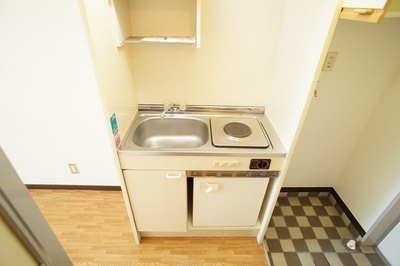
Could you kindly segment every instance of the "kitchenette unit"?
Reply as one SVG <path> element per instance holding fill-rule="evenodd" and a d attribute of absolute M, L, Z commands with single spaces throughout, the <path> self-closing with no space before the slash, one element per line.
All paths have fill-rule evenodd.
<path fill-rule="evenodd" d="M 146 105 L 141 107 L 125 137 L 119 150 L 119 156 L 136 228 L 135 236 L 139 243 L 141 236 L 257 236 L 261 227 L 265 229 L 265 217 L 269 214 L 262 210 L 267 201 L 272 199 L 267 196 L 268 185 L 280 176 L 286 153 L 279 139 L 265 115 L 263 107 L 187 106 L 184 111 L 177 109 L 163 113 L 162 106 L 157 107 Z"/>

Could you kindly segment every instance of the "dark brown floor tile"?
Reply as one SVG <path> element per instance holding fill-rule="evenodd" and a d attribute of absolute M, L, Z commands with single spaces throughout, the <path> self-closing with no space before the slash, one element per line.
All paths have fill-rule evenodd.
<path fill-rule="evenodd" d="M 318 197 L 320 192 L 309 192 L 308 197 Z"/>
<path fill-rule="evenodd" d="M 299 252 L 309 252 L 308 246 L 307 245 L 304 239 L 295 239 L 293 240 L 293 244 L 294 246 L 296 251 Z"/>
<path fill-rule="evenodd" d="M 269 266 L 275 266 L 271 253 L 272 252 L 268 252 L 268 258 L 271 265 Z"/>
<path fill-rule="evenodd" d="M 289 231 L 287 227 L 275 227 L 275 229 L 277 233 L 278 238 L 281 239 L 290 239 L 291 236 L 290 235 Z"/>
<path fill-rule="evenodd" d="M 360 234 L 357 229 L 356 229 L 352 223 L 350 223 L 348 227 L 349 230 L 354 237 L 355 238 L 359 238 L 357 237 L 361 235 Z"/>
<path fill-rule="evenodd" d="M 335 252 L 335 250 L 330 240 L 326 239 L 319 239 L 318 242 L 322 250 L 322 251 L 327 252 Z"/>
<path fill-rule="evenodd" d="M 340 216 L 330 216 L 330 218 L 334 226 L 339 227 L 346 227 L 346 226 L 343 220 Z"/>
<path fill-rule="evenodd" d="M 296 266 L 302 266 L 301 262 L 297 254 L 298 253 L 292 252 L 285 252 L 284 255 L 287 265 Z"/>
<path fill-rule="evenodd" d="M 326 210 L 324 206 L 314 206 L 314 210 L 315 210 L 317 216 L 327 216 L 329 215 Z"/>
<path fill-rule="evenodd" d="M 380 256 L 376 253 L 366 253 L 365 255 L 368 259 L 370 261 L 371 265 L 378 266 L 383 266 L 385 265 L 383 261 Z"/>
<path fill-rule="evenodd" d="M 304 210 L 302 206 L 292 206 L 292 209 L 295 216 L 304 216 L 306 215 Z"/>
<path fill-rule="evenodd" d="M 279 206 L 290 206 L 290 203 L 287 197 L 278 197 L 277 204 L 278 202 Z"/>
<path fill-rule="evenodd" d="M 343 214 L 343 210 L 342 209 L 338 203 L 337 202 L 334 206 L 340 216 L 341 215 Z"/>
<path fill-rule="evenodd" d="M 311 227 L 300 227 L 300 229 L 303 235 L 304 239 L 315 239 L 316 237 L 314 232 Z"/>
<path fill-rule="evenodd" d="M 312 206 L 312 205 L 308 197 L 299 197 L 298 199 L 301 205 L 304 206 Z"/>
<path fill-rule="evenodd" d="M 335 227 L 324 227 L 324 229 L 329 239 L 339 239 L 341 238 L 340 235 Z"/>
<path fill-rule="evenodd" d="M 327 197 L 321 197 L 319 198 L 323 206 L 333 206 L 333 204 L 330 199 L 328 195 Z"/>
<path fill-rule="evenodd" d="M 319 216 L 307 216 L 307 218 L 309 222 L 312 227 L 322 227 L 322 224 L 318 217 Z"/>
<path fill-rule="evenodd" d="M 273 220 L 271 217 L 268 227 L 275 227 L 275 225 Z"/>
<path fill-rule="evenodd" d="M 282 210 L 281 210 L 280 206 L 275 206 L 274 210 L 272 215 L 275 216 L 283 216 Z"/>
<path fill-rule="evenodd" d="M 325 253 L 311 253 L 311 255 L 313 259 L 315 265 L 318 266 L 330 266 L 324 254 Z"/>
<path fill-rule="evenodd" d="M 288 192 L 287 196 L 290 197 L 298 197 L 299 193 L 300 192 Z"/>
<path fill-rule="evenodd" d="M 283 252 L 282 247 L 280 243 L 279 239 L 267 239 L 267 244 L 270 252 L 274 253 L 275 252 Z"/>
<path fill-rule="evenodd" d="M 356 262 L 350 253 L 337 253 L 338 256 L 343 264 L 343 265 L 350 266 L 358 266 Z"/>
<path fill-rule="evenodd" d="M 299 225 L 295 216 L 284 216 L 284 218 L 285 222 L 288 227 L 298 227 Z"/>

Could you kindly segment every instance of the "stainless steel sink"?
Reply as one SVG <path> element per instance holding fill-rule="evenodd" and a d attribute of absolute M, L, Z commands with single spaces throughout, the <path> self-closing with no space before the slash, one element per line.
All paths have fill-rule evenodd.
<path fill-rule="evenodd" d="M 283 146 L 270 123 L 266 117 L 263 108 L 249 107 L 243 108 L 200 106 L 187 106 L 185 113 L 166 113 L 161 120 L 164 108 L 164 105 L 139 105 L 139 109 L 134 118 L 129 128 L 126 132 L 120 131 L 124 134 L 123 140 L 118 149 L 119 157 L 127 160 L 131 163 L 135 163 L 138 156 L 156 156 L 156 158 L 162 160 L 166 170 L 170 164 L 164 164 L 163 160 L 168 158 L 168 156 L 185 156 L 180 159 L 186 160 L 186 156 L 247 156 L 263 158 L 267 156 L 285 156 L 286 152 Z M 235 118 L 241 119 L 250 118 L 257 119 L 262 125 L 264 129 L 268 134 L 270 144 L 267 148 L 229 147 L 219 147 L 213 146 L 212 137 L 211 118 Z M 137 169 L 144 169 L 139 164 Z M 192 169 L 197 168 L 193 165 Z M 211 163 L 210 167 L 214 167 Z"/>
<path fill-rule="evenodd" d="M 209 136 L 207 124 L 198 119 L 187 117 L 167 117 L 162 119 L 159 117 L 150 117 L 140 122 L 135 129 L 133 134 L 132 141 L 138 146 L 145 148 L 195 148 L 203 146 L 208 140 Z"/>

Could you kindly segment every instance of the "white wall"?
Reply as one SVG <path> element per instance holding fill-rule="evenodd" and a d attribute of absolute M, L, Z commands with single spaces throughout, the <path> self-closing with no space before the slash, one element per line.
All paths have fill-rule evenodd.
<path fill-rule="evenodd" d="M 382 24 L 376 24 L 339 20 L 329 50 L 339 52 L 333 71 L 321 73 L 317 88 L 318 97 L 313 99 L 284 183 L 284 187 L 330 187 L 334 185 L 366 125 L 375 107 L 381 96 L 390 83 L 400 62 L 400 35 L 398 34 L 400 26 L 400 19 L 385 19 Z M 371 143 L 375 141 L 371 139 Z"/>
<path fill-rule="evenodd" d="M 134 76 L 138 99 L 138 103 L 161 103 L 165 101 L 178 102 L 182 100 L 190 104 L 264 105 L 268 94 L 268 86 L 273 68 L 276 47 L 286 1 L 273 1 L 255 0 L 250 4 L 245 1 L 219 0 L 220 1 L 203 0 L 201 12 L 201 48 L 196 50 L 195 46 L 155 44 L 147 44 L 131 45 L 134 65 Z"/>
<path fill-rule="evenodd" d="M 400 107 L 399 103 L 400 95 L 400 61 L 393 77 L 393 81 L 381 98 L 378 105 L 367 124 L 365 129 L 359 139 L 346 164 L 342 173 L 334 185 L 335 189 L 365 230 L 369 229 L 383 211 L 399 192 L 400 182 L 399 174 L 400 172 L 400 164 L 398 163 L 400 156 Z"/>
<path fill-rule="evenodd" d="M 137 110 L 136 91 L 133 82 L 133 70 L 130 47 L 126 45 L 117 49 L 117 27 L 113 13 L 108 1 L 90 0 L 84 0 L 81 4 L 83 21 L 84 21 L 90 49 L 92 53 L 92 58 L 100 94 L 104 105 L 106 120 L 110 118 L 113 113 L 116 113 L 119 131 L 122 138 L 129 126 Z"/>
<path fill-rule="evenodd" d="M 2 1 L 0 12 L 0 31 L 2 35 L 0 42 L 0 115 L 1 124 L 0 144 L 24 182 L 28 184 L 50 184 L 117 185 L 119 181 L 108 134 L 109 126 L 105 121 L 80 12 L 77 1 Z M 77 163 L 81 174 L 71 175 L 67 163 Z"/>
<path fill-rule="evenodd" d="M 203 0 L 201 11 L 201 48 L 197 49 L 192 46 L 156 44 L 140 44 L 132 45 L 135 84 L 139 103 L 161 103 L 167 101 L 175 102 L 183 100 L 190 104 L 262 105 L 267 107 L 268 114 L 283 140 L 286 147 L 290 147 L 311 88 L 316 81 L 315 77 L 330 29 L 336 24 L 332 21 L 340 1 L 335 0 L 322 2 L 313 0 L 301 1 L 253 1 L 251 5 L 242 1 L 215 1 Z M 136 27 L 133 20 L 132 29 Z"/>
<path fill-rule="evenodd" d="M 110 139 L 108 119 L 113 112 L 117 113 L 122 131 L 126 130 L 136 108 L 135 92 L 141 103 L 162 102 L 166 100 L 184 100 L 191 104 L 219 104 L 264 105 L 267 95 L 271 95 L 271 77 L 278 62 L 275 58 L 279 37 L 281 44 L 293 41 L 285 38 L 294 32 L 286 32 L 286 37 L 281 38 L 281 26 L 287 7 L 284 1 L 265 2 L 259 1 L 251 5 L 238 1 L 234 3 L 230 2 L 203 1 L 202 12 L 202 49 L 184 46 L 126 46 L 117 50 L 110 28 L 110 15 L 106 4 L 89 1 L 79 2 L 83 17 L 83 23 L 76 3 L 70 3 L 41 3 L 40 10 L 35 2 L 28 5 L 17 2 L 10 3 L 9 8 L 2 10 L 2 24 L 6 37 L 2 43 L 2 90 L 2 113 L 3 127 L 9 129 L 1 132 L 1 144 L 16 165 L 25 183 L 62 184 L 116 184 L 119 172 L 115 167 L 115 150 Z M 323 16 L 322 8 L 311 0 L 307 2 L 309 14 L 316 14 L 317 20 L 331 21 Z M 82 174 L 71 175 L 66 163 L 77 163 Z M 324 31 L 314 23 L 316 37 L 324 39 Z M 287 20 L 298 5 L 294 0 L 289 5 Z M 307 43 L 316 40 L 300 34 L 296 36 Z M 136 71 L 135 82 L 138 87 L 131 92 L 133 75 L 130 71 Z M 291 131 L 299 121 L 293 119 Z M 285 93 L 277 95 L 274 99 L 285 97 Z M 319 61 L 318 52 L 312 59 Z M 133 58 L 134 67 L 127 58 Z M 307 72 L 314 73 L 315 69 L 311 68 Z M 25 138 L 27 127 L 30 134 Z M 128 67 L 121 71 L 123 64 Z M 91 59 L 96 63 L 94 68 Z"/>
<path fill-rule="evenodd" d="M 337 19 L 341 5 L 341 1 L 332 0 L 328 1 L 309 0 L 303 1 L 289 0 L 286 5 L 284 19 L 274 63 L 273 71 L 266 102 L 266 112 L 286 148 L 290 148 L 295 137 L 297 129 L 301 127 L 303 113 L 308 110 L 310 96 L 317 81 L 317 76 L 321 68 L 322 62 L 321 58 L 325 53 L 330 41 Z"/>

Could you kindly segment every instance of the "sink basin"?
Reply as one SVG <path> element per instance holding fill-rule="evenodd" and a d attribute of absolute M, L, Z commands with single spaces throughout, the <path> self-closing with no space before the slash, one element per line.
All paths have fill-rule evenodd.
<path fill-rule="evenodd" d="M 137 145 L 144 148 L 194 148 L 202 146 L 208 141 L 208 128 L 207 124 L 200 120 L 192 118 L 182 117 L 178 118 L 174 117 L 168 118 L 152 117 L 154 118 L 149 118 L 139 123 L 134 132 L 132 141 Z"/>

